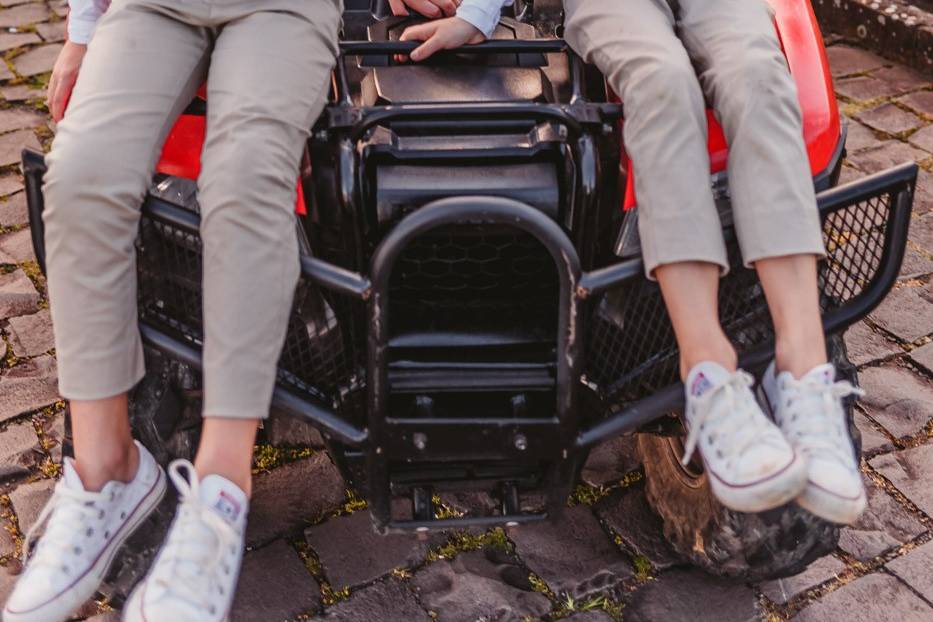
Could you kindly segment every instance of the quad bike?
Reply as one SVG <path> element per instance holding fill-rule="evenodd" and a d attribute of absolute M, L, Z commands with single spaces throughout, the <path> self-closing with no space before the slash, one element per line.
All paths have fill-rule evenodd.
<path fill-rule="evenodd" d="M 700 462 L 681 467 L 683 430 L 678 418 L 683 398 L 674 336 L 657 286 L 644 278 L 636 225 L 638 213 L 631 166 L 620 139 L 623 109 L 598 72 L 581 61 L 563 42 L 561 2 L 520 0 L 506 12 L 493 40 L 415 65 L 395 62 L 414 45 L 397 39 L 412 18 L 393 18 L 379 0 L 348 0 L 331 101 L 311 132 L 295 210 L 302 271 L 279 369 L 272 416 L 291 416 L 319 430 L 346 481 L 366 497 L 377 530 L 388 531 L 519 525 L 555 516 L 565 504 L 592 447 L 621 434 L 637 434 L 650 503 L 664 521 L 664 533 L 681 556 L 711 572 L 754 579 L 794 574 L 835 547 L 839 529 L 792 504 L 756 516 L 727 510 L 713 499 Z M 821 300 L 830 351 L 842 375 L 856 382 L 840 333 L 874 309 L 894 284 L 904 252 L 917 168 L 910 163 L 837 188 L 845 141 L 819 30 L 808 0 L 772 0 L 786 57 L 799 89 L 806 139 L 829 255 L 820 265 Z M 170 134 L 143 212 L 137 245 L 139 325 L 147 347 L 148 375 L 134 392 L 132 413 L 135 431 L 162 461 L 191 452 L 196 428 L 202 324 L 199 216 L 195 183 L 204 133 L 204 101 L 196 98 Z M 721 285 L 722 322 L 748 370 L 761 370 L 773 354 L 773 332 L 763 293 L 754 273 L 741 268 L 729 215 L 725 138 L 710 115 L 711 182 L 722 211 L 734 269 Z M 497 507 L 485 515 L 437 518 L 435 493 L 480 490 L 495 496 Z M 27 150 L 23 158 L 36 256 L 42 261 L 43 156 Z"/>

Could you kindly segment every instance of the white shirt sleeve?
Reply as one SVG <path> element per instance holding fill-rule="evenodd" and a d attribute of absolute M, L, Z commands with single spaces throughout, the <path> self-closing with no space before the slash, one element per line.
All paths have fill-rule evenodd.
<path fill-rule="evenodd" d="M 463 0 L 457 11 L 457 16 L 480 30 L 487 39 L 493 34 L 499 22 L 502 8 L 512 4 L 514 0 Z"/>
<path fill-rule="evenodd" d="M 92 36 L 98 20 L 108 9 L 111 0 L 69 0 L 68 33 L 68 39 L 74 43 L 87 44 Z"/>

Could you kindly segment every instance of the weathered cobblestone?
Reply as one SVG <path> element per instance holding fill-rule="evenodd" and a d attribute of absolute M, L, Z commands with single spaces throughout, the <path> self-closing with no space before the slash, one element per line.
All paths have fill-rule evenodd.
<path fill-rule="evenodd" d="M 16 192 L 23 190 L 24 186 L 22 178 L 18 175 L 14 174 L 7 174 L 9 175 L 0 176 L 0 197 L 5 197 Z"/>
<path fill-rule="evenodd" d="M 28 77 L 44 73 L 51 71 L 58 56 L 62 48 L 62 44 L 52 44 L 35 48 L 18 57 L 14 61 L 15 70 L 18 74 L 24 77 Z"/>
<path fill-rule="evenodd" d="M 580 476 L 584 482 L 593 486 L 601 486 L 616 482 L 622 479 L 627 473 L 636 469 L 640 466 L 636 456 L 634 436 L 622 436 L 597 446 L 591 453 Z"/>
<path fill-rule="evenodd" d="M 904 367 L 894 364 L 888 364 L 883 366 L 864 369 L 860 372 L 860 384 L 867 394 L 859 401 L 868 413 L 896 437 L 901 437 L 917 434 L 933 416 L 933 381 L 920 377 Z"/>
<path fill-rule="evenodd" d="M 879 144 L 877 148 L 862 151 L 849 157 L 849 162 L 857 168 L 867 173 L 874 173 L 907 162 L 922 160 L 927 156 L 926 152 L 915 148 L 906 143 L 896 140 L 890 140 Z"/>
<path fill-rule="evenodd" d="M 4 133 L 17 130 L 39 127 L 46 123 L 46 117 L 33 111 L 16 108 L 0 110 L 0 133 Z"/>
<path fill-rule="evenodd" d="M 654 622 L 660 620 L 679 620 L 694 622 L 746 622 L 759 619 L 759 609 L 755 592 L 744 584 L 714 577 L 695 569 L 684 570 L 676 569 L 669 572 L 635 592 L 631 602 L 625 609 L 625 622 Z"/>
<path fill-rule="evenodd" d="M 883 303 L 871 314 L 871 318 L 881 327 L 907 342 L 912 342 L 933 332 L 933 314 L 928 312 L 933 298 L 933 281 L 924 284 L 920 283 L 905 283 L 894 289 Z"/>
<path fill-rule="evenodd" d="M 845 564 L 835 557 L 830 555 L 821 558 L 812 563 L 805 571 L 791 577 L 770 581 L 760 586 L 762 593 L 775 603 L 784 604 L 809 589 L 836 577 L 846 568 Z"/>
<path fill-rule="evenodd" d="M 877 622 L 883 620 L 898 620 L 898 622 L 927 622 L 933 618 L 933 609 L 895 578 L 884 574 L 871 574 L 843 586 L 824 597 L 818 602 L 807 607 L 795 618 L 795 622 L 822 622 L 841 620 L 848 622 Z"/>
<path fill-rule="evenodd" d="M 18 231 L 0 236 L 0 259 L 0 263 L 21 263 L 35 259 L 32 247 L 31 234 L 29 229 L 22 229 Z"/>
<path fill-rule="evenodd" d="M 909 585 L 929 601 L 933 601 L 933 558 L 933 541 L 927 543 L 888 563 L 886 567 L 904 582 Z"/>
<path fill-rule="evenodd" d="M 49 356 L 43 356 L 21 364 L 0 376 L 0 421 L 4 421 L 18 415 L 36 410 L 54 403 L 59 399 L 57 388 L 57 374 L 55 360 Z"/>
<path fill-rule="evenodd" d="M 873 128 L 893 135 L 916 129 L 922 125 L 923 121 L 913 113 L 905 111 L 893 104 L 889 103 L 863 112 L 857 116 L 860 121 Z"/>
<path fill-rule="evenodd" d="M 886 436 L 873 425 L 866 416 L 860 412 L 856 412 L 855 417 L 856 426 L 860 432 L 862 437 L 862 448 L 863 454 L 875 453 L 892 449 L 894 446 L 890 439 Z"/>
<path fill-rule="evenodd" d="M 933 125 L 930 125 L 914 133 L 909 137 L 909 141 L 913 146 L 929 152 L 933 152 Z"/>
<path fill-rule="evenodd" d="M 5 227 L 27 224 L 28 220 L 28 214 L 25 193 L 19 192 L 3 200 L 0 204 L 0 226 Z M 0 144 L 3 140 L 3 136 L 0 136 Z"/>
<path fill-rule="evenodd" d="M 7 274 L 0 273 L 0 320 L 16 316 L 35 312 L 40 298 L 32 282 L 22 270 L 16 270 Z"/>
<path fill-rule="evenodd" d="M 436 613 L 438 622 L 475 622 L 480 619 L 491 620 L 520 620 L 525 617 L 540 618 L 552 608 L 545 595 L 529 590 L 529 586 L 514 587 L 516 575 L 522 574 L 519 567 L 494 555 L 495 551 L 476 551 L 461 554 L 451 561 L 443 560 L 432 563 L 414 575 L 412 581 L 423 605 Z M 493 560 L 487 558 L 488 552 Z"/>
<path fill-rule="evenodd" d="M 0 136 L 0 166 L 6 166 L 12 164 L 18 164 L 21 159 L 21 153 L 22 149 L 27 147 L 37 150 L 41 150 L 41 146 L 38 141 L 35 134 L 30 130 L 21 130 Z M 0 79 L 4 79 L 1 74 Z"/>
<path fill-rule="evenodd" d="M 20 357 L 35 357 L 54 349 L 54 338 L 50 314 L 47 309 L 43 309 L 34 314 L 9 319 L 9 329 L 11 334 L 14 354 Z"/>
<path fill-rule="evenodd" d="M 330 459 L 323 453 L 316 453 L 311 458 L 287 464 L 269 473 L 263 473 L 255 478 L 251 507 L 246 536 L 247 543 L 252 546 L 268 542 L 283 534 L 298 531 L 339 505 L 344 500 L 344 483 Z"/>
<path fill-rule="evenodd" d="M 847 119 L 847 133 L 846 148 L 849 153 L 853 154 L 868 148 L 875 147 L 879 142 L 873 131 L 864 125 L 852 119 Z"/>
<path fill-rule="evenodd" d="M 923 346 L 912 351 L 910 355 L 914 362 L 927 369 L 929 372 L 933 373 L 933 341 Z"/>
<path fill-rule="evenodd" d="M 929 117 L 933 117 L 933 91 L 927 90 L 922 90 L 904 96 L 898 99 L 898 101 L 918 113 L 925 115 Z"/>
<path fill-rule="evenodd" d="M 280 540 L 266 547 L 246 554 L 244 560 L 230 619 L 234 622 L 275 621 L 286 621 L 320 606 L 320 589 L 304 565 L 296 551 Z"/>
<path fill-rule="evenodd" d="M 328 609 L 324 616 L 314 619 L 326 622 L 373 622 L 378 620 L 406 622 L 429 622 L 433 619 L 422 609 L 408 586 L 394 579 L 390 579 L 375 584 L 352 594 L 350 598 Z"/>
<path fill-rule="evenodd" d="M 611 593 L 625 579 L 632 575 L 632 567 L 630 562 L 606 535 L 589 507 L 581 505 L 564 510 L 560 520 L 524 525 L 515 530 L 510 536 L 516 546 L 516 552 L 531 570 L 546 581 L 557 594 L 568 594 L 577 599 L 606 592 Z"/>
<path fill-rule="evenodd" d="M 864 49 L 846 45 L 833 45 L 826 50 L 831 70 L 832 76 L 842 76 L 868 72 L 883 67 L 888 61 L 873 53 Z"/>
<path fill-rule="evenodd" d="M 607 497 L 596 505 L 597 514 L 604 523 L 618 535 L 629 549 L 648 560 L 656 570 L 663 570 L 682 562 L 669 545 L 663 534 L 663 525 L 661 520 L 651 509 L 646 499 L 643 486 L 637 486 Z"/>
<path fill-rule="evenodd" d="M 10 424 L 5 431 L 0 432 L 0 481 L 13 477 L 24 475 L 29 472 L 29 468 L 35 465 L 41 457 L 41 452 L 38 445 L 38 439 L 35 429 L 29 421 L 22 423 Z"/>
<path fill-rule="evenodd" d="M 48 18 L 48 12 L 44 4 L 40 3 L 27 3 L 6 10 L 0 11 L 0 28 L 19 27 L 46 21 Z"/>
<path fill-rule="evenodd" d="M 21 485 L 10 494 L 10 499 L 17 517 L 20 531 L 25 534 L 33 525 L 42 509 L 52 494 L 56 481 L 44 479 Z"/>
<path fill-rule="evenodd" d="M 35 33 L 2 33 L 0 36 L 0 52 L 5 52 L 12 49 L 31 44 L 38 43 L 42 41 Z"/>
<path fill-rule="evenodd" d="M 844 528 L 841 534 L 839 545 L 841 549 L 847 552 L 860 561 L 867 561 L 896 546 L 903 544 L 925 531 L 924 526 L 911 515 L 881 488 L 870 481 L 866 481 L 869 504 L 867 509 L 859 518 L 853 526 Z"/>
<path fill-rule="evenodd" d="M 374 530 L 371 517 L 368 511 L 359 511 L 349 516 L 335 518 L 308 529 L 305 533 L 306 540 L 318 555 L 325 568 L 329 582 L 337 589 L 367 583 L 388 573 L 395 568 L 413 567 L 423 562 L 430 546 L 441 543 L 444 538 L 439 533 L 428 540 L 421 541 L 413 534 L 380 536 Z"/>
<path fill-rule="evenodd" d="M 845 334 L 845 341 L 850 361 L 858 367 L 875 361 L 880 360 L 901 352 L 899 347 L 874 330 L 863 321 L 851 327 Z"/>
<path fill-rule="evenodd" d="M 899 490 L 903 493 L 923 511 L 928 515 L 933 515 L 933 488 L 929 481 L 930 475 L 933 471 L 933 445 L 927 444 L 910 449 L 883 455 L 872 459 L 869 463 L 890 481 Z"/>

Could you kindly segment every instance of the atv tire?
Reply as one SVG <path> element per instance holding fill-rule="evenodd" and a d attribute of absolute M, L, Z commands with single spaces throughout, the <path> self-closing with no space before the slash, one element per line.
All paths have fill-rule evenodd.
<path fill-rule="evenodd" d="M 664 534 L 674 550 L 691 563 L 713 574 L 755 581 L 791 576 L 804 570 L 812 561 L 836 549 L 840 528 L 809 513 L 793 502 L 773 510 L 757 514 L 740 513 L 725 508 L 715 499 L 698 460 L 684 468 L 679 461 L 683 451 L 683 439 L 679 437 L 639 434 L 637 446 L 646 474 L 646 490 L 649 503 L 662 519 Z M 829 358 L 836 364 L 839 377 L 857 383 L 854 366 L 849 362 L 842 336 L 828 339 Z M 850 430 L 857 452 L 861 454 L 861 436 L 854 423 L 854 402 L 849 401 L 846 407 Z"/>

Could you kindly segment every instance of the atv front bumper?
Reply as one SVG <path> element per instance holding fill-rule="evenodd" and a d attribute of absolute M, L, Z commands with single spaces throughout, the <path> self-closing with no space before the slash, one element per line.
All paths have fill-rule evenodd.
<path fill-rule="evenodd" d="M 639 258 L 583 273 L 575 247 L 560 226 L 538 210 L 516 201 L 491 197 L 462 197 L 436 201 L 414 212 L 392 229 L 373 254 L 367 274 L 354 273 L 305 253 L 301 256 L 302 277 L 296 309 L 305 290 L 319 288 L 332 300 L 357 306 L 365 316 L 365 359 L 352 383 L 365 401 L 352 416 L 347 402 L 331 399 L 287 359 L 296 347 L 294 331 L 309 330 L 310 324 L 292 324 L 273 401 L 276 410 L 316 426 L 336 449 L 366 465 L 364 472 L 340 464 L 351 479 L 363 479 L 375 521 L 380 528 L 417 530 L 471 525 L 514 524 L 542 519 L 563 506 L 590 447 L 618 435 L 634 432 L 682 406 L 682 387 L 671 374 L 658 372 L 676 360 L 676 350 L 657 344 L 653 320 L 634 325 L 630 317 L 612 319 L 606 304 L 630 297 L 622 315 L 645 314 L 661 303 L 656 289 L 644 279 Z M 474 225 L 478 223 L 506 225 L 531 234 L 547 251 L 559 274 L 558 328 L 554 361 L 549 370 L 513 365 L 483 368 L 469 365 L 407 370 L 390 364 L 390 277 L 402 251 L 426 232 L 445 226 Z M 826 333 L 836 334 L 867 315 L 882 300 L 896 281 L 906 244 L 917 165 L 907 164 L 819 194 L 818 200 L 829 258 L 821 264 L 820 283 Z M 141 282 L 153 268 L 174 276 L 160 295 L 167 298 L 186 286 L 199 288 L 198 214 L 151 195 L 144 204 L 139 246 Z M 518 407 L 510 417 L 446 416 L 425 399 L 419 416 L 395 416 L 389 405 L 391 395 L 410 386 L 443 388 L 466 385 L 481 389 L 515 391 L 549 386 L 555 398 L 554 410 L 545 417 Z M 723 305 L 744 297 L 740 311 L 725 313 L 728 334 L 742 347 L 741 364 L 750 369 L 763 367 L 772 355 L 770 324 L 760 287 L 725 282 Z M 503 506 L 495 516 L 434 520 L 433 493 L 444 478 L 435 468 L 448 463 L 456 481 L 479 480 L 495 483 Z M 201 364 L 199 331 L 162 312 L 141 296 L 141 332 L 147 344 L 198 370 Z M 35 254 L 44 270 L 42 178 L 45 170 L 43 155 L 26 150 L 22 156 Z M 531 489 L 547 491 L 547 511 L 523 512 L 521 492 Z M 394 519 L 390 500 L 399 492 L 413 497 L 413 518 Z M 597 417 L 585 416 L 584 395 L 601 400 Z M 533 464 L 544 476 L 531 482 L 522 466 Z M 397 466 L 434 465 L 427 473 Z M 640 350 L 639 361 L 627 360 Z M 306 356 L 328 355 L 311 351 Z"/>

